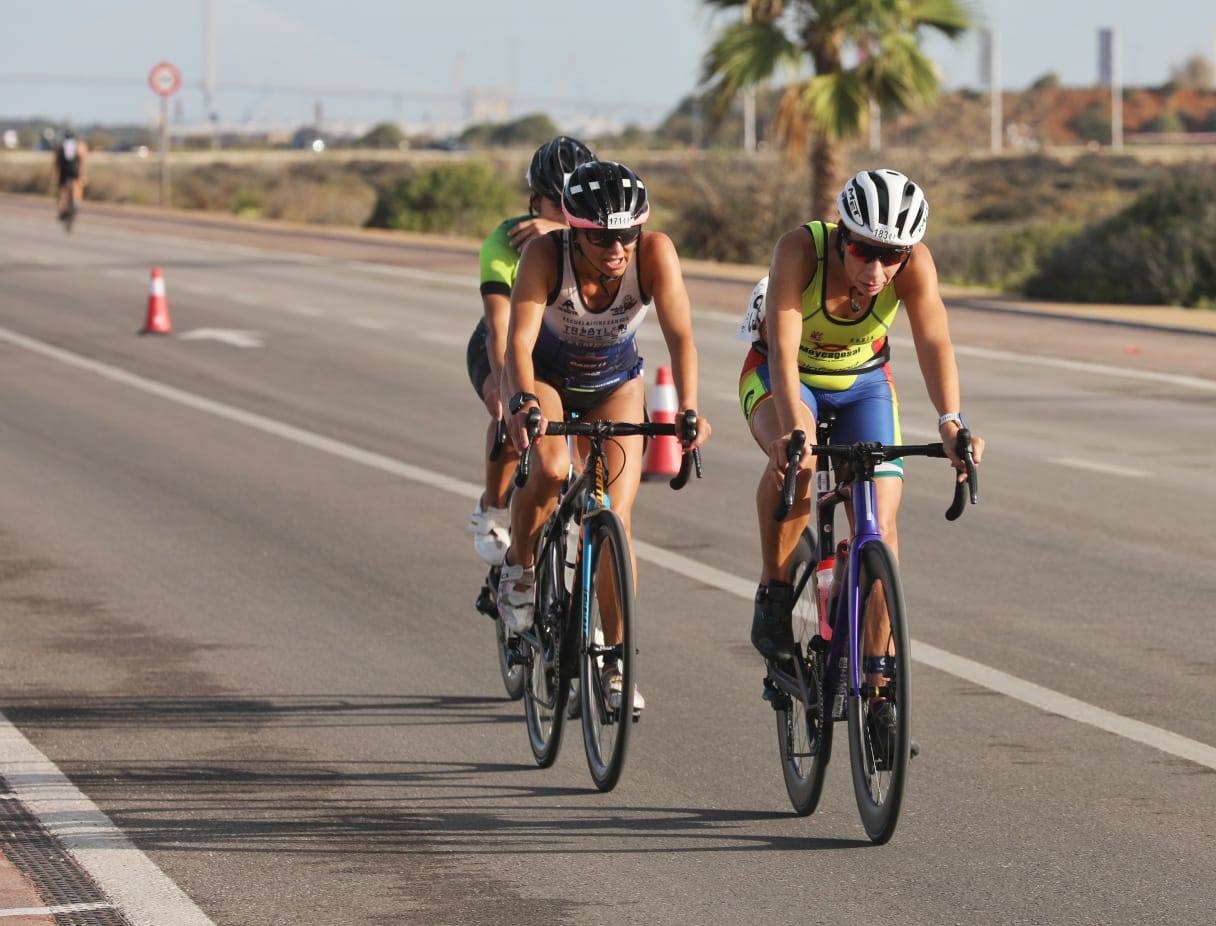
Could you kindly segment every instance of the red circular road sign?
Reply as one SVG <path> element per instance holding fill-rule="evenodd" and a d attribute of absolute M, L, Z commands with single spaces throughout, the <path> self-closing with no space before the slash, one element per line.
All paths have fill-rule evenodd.
<path fill-rule="evenodd" d="M 172 64 L 167 62 L 160 62 L 151 69 L 148 76 L 148 83 L 151 89 L 160 96 L 166 97 L 175 93 L 180 89 L 182 80 L 180 71 Z"/>

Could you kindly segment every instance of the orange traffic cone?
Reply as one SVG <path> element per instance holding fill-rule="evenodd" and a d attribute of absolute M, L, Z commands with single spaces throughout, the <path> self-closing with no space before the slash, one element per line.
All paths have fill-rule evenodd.
<path fill-rule="evenodd" d="M 680 440 L 673 436 L 650 437 L 643 467 L 643 479 L 668 478 L 677 474 L 680 469 L 682 453 Z M 657 368 L 655 383 L 651 391 L 648 411 L 650 420 L 657 423 L 674 423 L 676 419 L 677 397 L 670 367 L 662 366 Z"/>
<path fill-rule="evenodd" d="M 166 293 L 162 270 L 158 267 L 154 267 L 151 272 L 150 284 L 145 325 L 139 334 L 170 334 L 172 329 L 167 303 Z"/>

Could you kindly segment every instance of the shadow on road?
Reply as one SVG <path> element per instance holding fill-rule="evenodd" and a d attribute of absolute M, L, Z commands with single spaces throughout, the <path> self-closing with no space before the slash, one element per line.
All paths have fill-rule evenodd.
<path fill-rule="evenodd" d="M 635 804 L 645 793 L 627 785 L 610 794 L 553 783 L 569 779 L 561 770 L 541 771 L 529 762 L 467 761 L 466 732 L 454 737 L 419 733 L 418 727 L 440 726 L 450 731 L 478 725 L 520 724 L 518 713 L 499 698 L 443 696 L 334 696 L 270 699 L 231 697 L 180 698 L 62 697 L 6 704 L 3 712 L 18 726 L 47 734 L 54 730 L 107 734 L 144 754 L 138 759 L 59 761 L 59 765 L 141 849 L 337 855 L 417 854 L 480 857 L 503 853 L 557 855 L 841 849 L 869 846 L 867 841 L 808 836 L 814 826 L 783 811 Z M 10 774 L 13 787 L 37 793 L 37 774 Z M 180 759 L 161 759 L 167 737 Z M 445 762 L 442 752 L 457 750 L 465 754 Z"/>

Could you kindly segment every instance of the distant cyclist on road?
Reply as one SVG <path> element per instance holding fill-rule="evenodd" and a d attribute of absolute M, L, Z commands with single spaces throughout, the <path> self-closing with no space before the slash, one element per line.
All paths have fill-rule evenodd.
<path fill-rule="evenodd" d="M 763 561 L 751 633 L 752 645 L 767 658 L 785 658 L 793 652 L 791 561 L 810 512 L 812 456 L 802 459 L 794 515 L 782 523 L 774 519 L 792 431 L 800 429 L 813 439 L 818 416 L 830 412 L 837 416 L 832 439 L 839 444 L 867 440 L 897 445 L 901 440 L 897 398 L 888 362 L 888 331 L 901 305 L 905 306 L 924 383 L 938 416 L 939 433 L 953 465 L 962 473 L 965 467 L 955 452 L 955 437 L 963 425 L 958 371 L 933 257 L 923 241 L 929 211 L 921 188 L 901 173 L 886 169 L 861 172 L 847 182 L 837 201 L 841 224 L 812 221 L 785 234 L 776 245 L 769 278 L 758 286 L 741 330 L 754 340 L 742 370 L 738 394 L 755 442 L 770 457 L 755 491 Z M 902 496 L 902 460 L 877 467 L 876 490 L 879 526 L 886 542 L 898 556 L 896 518 Z M 866 656 L 882 656 L 887 623 L 884 615 L 865 624 L 863 647 Z M 985 442 L 973 434 L 973 460 L 979 464 Z"/>
<path fill-rule="evenodd" d="M 86 165 L 88 154 L 87 144 L 81 139 L 77 139 L 72 129 L 67 129 L 55 150 L 53 160 L 53 174 L 57 188 L 58 204 L 58 214 L 61 219 L 67 216 L 69 205 L 69 191 L 77 209 L 82 202 L 86 176 Z"/>
<path fill-rule="evenodd" d="M 561 421 L 567 410 L 577 410 L 583 418 L 641 423 L 644 419 L 644 377 L 635 334 L 653 301 L 671 360 L 680 411 L 697 408 L 697 354 L 692 332 L 691 311 L 676 249 L 667 234 L 642 231 L 650 211 L 646 186 L 634 171 L 614 161 L 592 161 L 577 168 L 567 180 L 561 205 L 570 228 L 534 239 L 525 250 L 513 291 L 504 383 L 509 393 L 509 431 L 517 450 L 529 446 L 525 420 L 533 407 L 541 410 L 541 434 L 548 420 Z M 539 534 L 556 501 L 557 492 L 571 465 L 565 440 L 541 437 L 534 446 L 530 480 L 514 494 L 511 507 L 512 536 L 498 586 L 498 610 L 507 627 L 517 632 L 532 626 L 534 603 L 534 548 Z M 626 533 L 631 535 L 631 512 L 642 474 L 642 437 L 620 437 L 606 446 L 612 508 L 620 517 Z M 602 682 L 610 704 L 621 700 L 621 675 L 608 665 Z M 620 643 L 619 619 L 613 635 L 612 617 L 604 614 L 607 644 Z M 701 417 L 696 446 L 710 436 L 709 422 Z M 635 695 L 635 710 L 645 705 L 640 695 Z"/>
<path fill-rule="evenodd" d="M 485 489 L 468 522 L 478 556 L 489 565 L 500 565 L 509 542 L 508 490 L 518 456 L 509 441 L 498 460 L 487 460 L 499 421 L 504 415 L 500 386 L 506 344 L 511 292 L 524 246 L 533 238 L 566 227 L 560 201 L 566 176 L 581 164 L 593 159 L 592 153 L 581 141 L 560 135 L 534 151 L 526 176 L 530 192 L 528 214 L 510 218 L 501 223 L 483 243 L 480 254 L 481 281 L 480 288 L 484 313 L 467 345 L 467 366 L 471 382 L 490 415 L 486 439 Z"/>

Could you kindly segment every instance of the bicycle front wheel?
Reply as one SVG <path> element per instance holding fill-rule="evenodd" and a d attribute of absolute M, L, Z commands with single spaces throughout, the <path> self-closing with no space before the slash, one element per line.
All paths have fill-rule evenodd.
<path fill-rule="evenodd" d="M 833 723 L 823 708 L 822 678 L 825 654 L 816 650 L 811 643 L 818 632 L 818 616 L 816 600 L 814 542 L 809 533 L 804 531 L 795 552 L 792 576 L 796 595 L 792 611 L 792 629 L 795 642 L 795 674 L 801 673 L 801 680 L 808 693 L 807 702 L 782 692 L 775 711 L 779 752 L 783 776 L 791 804 L 798 815 L 805 816 L 814 812 L 820 799 L 827 767 L 831 756 Z"/>
<path fill-rule="evenodd" d="M 553 529 L 552 520 L 545 529 L 536 563 L 536 593 L 533 632 L 515 641 L 517 659 L 522 659 L 524 670 L 523 703 L 530 746 L 537 764 L 544 769 L 557 759 L 564 723 L 568 686 L 563 675 L 561 663 L 563 635 L 566 629 L 569 595 L 565 582 L 564 541 L 562 533 Z"/>
<path fill-rule="evenodd" d="M 600 791 L 609 791 L 617 785 L 623 768 L 630 731 L 634 718 L 634 657 L 636 648 L 633 613 L 633 578 L 627 539 L 619 517 L 611 511 L 603 510 L 592 515 L 584 525 L 591 538 L 591 586 L 583 591 L 589 595 L 590 626 L 586 637 L 581 641 L 580 676 L 581 723 L 588 766 L 595 785 Z"/>
<path fill-rule="evenodd" d="M 879 540 L 866 543 L 860 552 L 859 589 L 859 639 L 867 640 L 867 624 L 885 626 L 877 653 L 863 659 L 863 670 L 880 677 L 879 682 L 863 680 L 861 695 L 850 695 L 847 714 L 851 763 L 855 795 L 864 828 L 872 842 L 886 843 L 894 833 L 904 794 L 910 757 L 910 655 L 904 603 L 897 566 L 889 548 Z"/>

